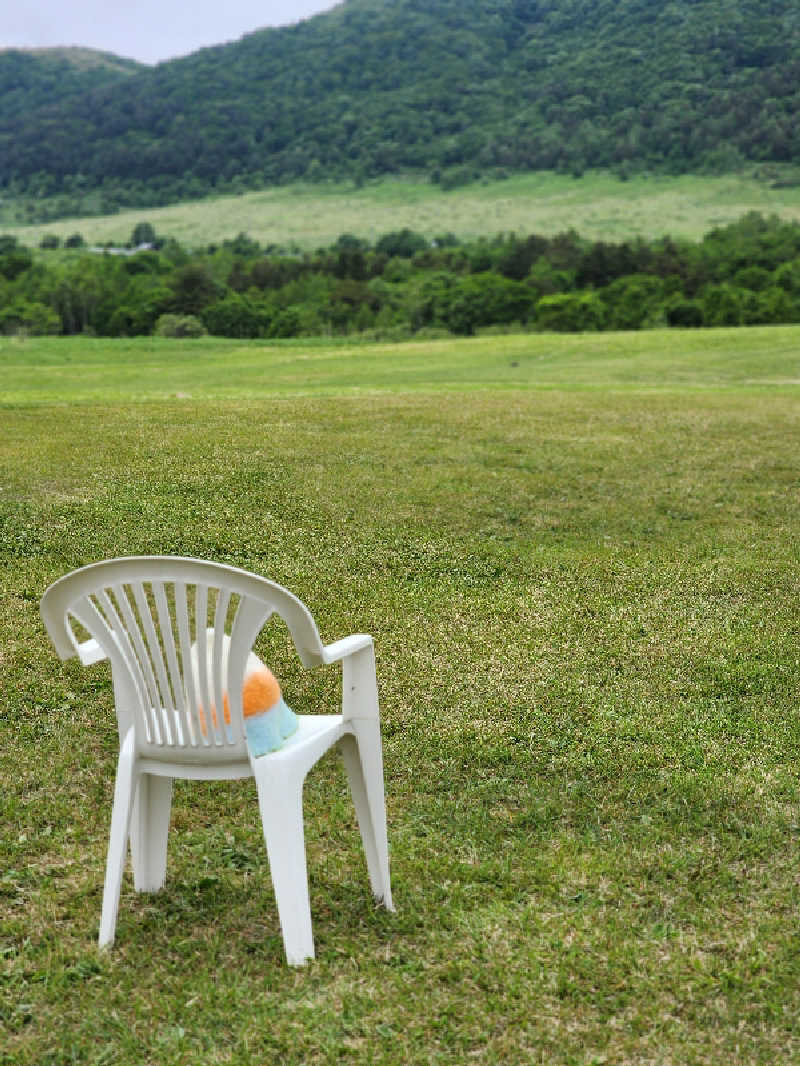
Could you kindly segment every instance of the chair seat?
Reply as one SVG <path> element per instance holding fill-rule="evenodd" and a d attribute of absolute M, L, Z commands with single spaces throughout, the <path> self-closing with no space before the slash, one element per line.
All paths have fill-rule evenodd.
<path fill-rule="evenodd" d="M 222 753 L 217 754 L 214 762 L 208 762 L 208 747 L 204 745 L 180 748 L 180 759 L 174 758 L 176 749 L 166 746 L 160 747 L 148 746 L 138 762 L 141 772 L 162 776 L 198 780 L 231 780 L 254 776 L 253 762 L 234 749 L 228 758 Z M 294 756 L 307 748 L 323 742 L 325 748 L 332 746 L 346 731 L 343 714 L 331 715 L 297 715 L 298 729 L 277 750 L 259 758 L 258 762 L 274 760 L 283 755 Z"/>
<path fill-rule="evenodd" d="M 328 747 L 345 732 L 344 716 L 340 714 L 334 715 L 298 715 L 298 730 L 284 741 L 280 748 L 275 751 L 260 757 L 259 761 L 263 760 L 279 759 L 286 754 L 293 754 L 305 746 L 321 740 L 325 741 Z"/>

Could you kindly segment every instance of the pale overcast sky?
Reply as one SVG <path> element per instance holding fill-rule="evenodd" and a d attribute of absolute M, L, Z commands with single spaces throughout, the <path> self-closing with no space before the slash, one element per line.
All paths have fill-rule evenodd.
<path fill-rule="evenodd" d="M 68 45 L 86 46 L 149 63 L 184 55 L 206 46 L 225 43 L 253 30 L 290 23 L 335 6 L 336 0 L 169 0 L 58 0 L 0 0 L 0 47 L 46 47 Z"/>

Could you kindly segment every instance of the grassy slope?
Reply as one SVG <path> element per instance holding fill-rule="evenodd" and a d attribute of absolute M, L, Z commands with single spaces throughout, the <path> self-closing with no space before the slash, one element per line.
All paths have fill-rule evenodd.
<path fill-rule="evenodd" d="M 0 781 L 0 1010 L 2 1066 L 48 1063 L 365 1063 L 790 1063 L 798 1060 L 797 844 L 798 540 L 798 329 L 570 338 L 537 336 L 367 349 L 34 341 L 5 348 L 0 435 Z M 267 573 L 293 588 L 314 608 L 325 640 L 359 628 L 375 633 L 379 657 L 396 917 L 372 908 L 343 774 L 328 757 L 306 784 L 308 844 L 318 962 L 302 972 L 285 970 L 250 785 L 178 787 L 166 891 L 137 898 L 126 881 L 115 952 L 99 956 L 94 947 L 117 740 L 105 670 L 59 665 L 41 630 L 36 602 L 47 583 L 73 566 L 108 554 L 167 551 L 220 558 Z M 277 632 L 263 646 L 296 707 L 335 707 L 336 673 L 299 671 Z M 228 392 L 225 379 L 241 375 L 240 392 Z M 56 403 L 50 378 L 61 361 Z"/>
<path fill-rule="evenodd" d="M 509 231 L 551 234 L 574 228 L 587 237 L 619 241 L 639 234 L 652 237 L 666 234 L 697 239 L 715 225 L 731 222 L 750 210 L 800 220 L 800 188 L 775 189 L 748 176 L 706 177 L 639 177 L 623 182 L 606 173 L 591 173 L 579 181 L 549 172 L 443 192 L 435 185 L 393 181 L 375 183 L 358 190 L 343 186 L 292 186 L 157 209 L 144 209 L 102 218 L 81 218 L 28 227 L 3 226 L 26 244 L 36 246 L 44 234 L 56 234 L 64 238 L 78 231 L 91 243 L 126 242 L 137 222 L 147 218 L 159 233 L 191 246 L 201 246 L 245 232 L 260 242 L 311 249 L 333 243 L 345 231 L 370 239 L 406 226 L 432 237 L 451 231 L 461 237 L 490 236 Z"/>
<path fill-rule="evenodd" d="M 246 399 L 265 394 L 309 395 L 495 388 L 510 390 L 569 389 L 616 389 L 679 390 L 761 387 L 771 390 L 800 383 L 797 330 L 795 326 L 721 330 L 657 331 L 579 335 L 547 334 L 489 336 L 396 344 L 352 344 L 342 339 L 335 346 L 321 339 L 270 343 L 208 338 L 178 342 L 151 337 L 112 342 L 82 338 L 0 338 L 0 356 L 4 368 L 0 402 L 15 404 L 111 402 L 139 402 L 158 399 L 203 400 L 213 398 Z"/>

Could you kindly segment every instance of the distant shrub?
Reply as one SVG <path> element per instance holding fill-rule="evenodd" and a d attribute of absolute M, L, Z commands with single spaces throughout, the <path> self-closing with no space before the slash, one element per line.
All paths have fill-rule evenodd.
<path fill-rule="evenodd" d="M 489 272 L 485 272 L 460 279 L 439 302 L 438 316 L 453 333 L 467 335 L 474 333 L 477 328 L 493 325 L 526 322 L 533 312 L 537 300 L 529 288 L 523 284 Z"/>
<path fill-rule="evenodd" d="M 240 232 L 234 239 L 223 241 L 223 247 L 229 250 L 237 256 L 250 257 L 256 256 L 261 250 L 259 242 L 252 238 L 244 232 Z"/>
<path fill-rule="evenodd" d="M 267 310 L 245 297 L 236 293 L 232 293 L 223 299 L 212 304 L 202 311 L 202 321 L 212 335 L 239 338 L 257 338 L 268 330 L 270 323 L 270 316 Z"/>
<path fill-rule="evenodd" d="M 189 316 L 198 316 L 203 309 L 224 296 L 224 287 L 216 281 L 208 265 L 201 261 L 190 261 L 178 268 L 170 282 L 174 295 L 173 307 L 176 311 Z"/>
<path fill-rule="evenodd" d="M 31 301 L 23 299 L 19 299 L 9 305 L 0 308 L 0 334 L 9 335 L 19 334 L 40 335 L 54 335 L 61 333 L 61 321 L 59 316 L 53 309 L 38 301 Z"/>
<path fill-rule="evenodd" d="M 772 274 L 767 270 L 757 265 L 749 265 L 735 272 L 733 279 L 734 284 L 740 288 L 748 289 L 752 291 L 759 292 L 768 288 L 772 282 Z"/>
<path fill-rule="evenodd" d="M 202 322 L 194 314 L 179 314 L 167 313 L 160 316 L 156 322 L 155 335 L 163 337 L 178 338 L 189 338 L 205 336 L 207 332 Z"/>
<path fill-rule="evenodd" d="M 724 282 L 717 285 L 709 285 L 704 290 L 702 296 L 704 324 L 710 326 L 736 326 L 743 323 L 746 292 L 729 283 Z"/>
<path fill-rule="evenodd" d="M 390 257 L 398 257 L 411 258 L 415 253 L 429 247 L 429 242 L 425 237 L 407 228 L 403 229 L 385 234 L 378 239 L 375 246 L 376 252 L 385 254 Z"/>
<path fill-rule="evenodd" d="M 138 223 L 134 228 L 131 235 L 130 242 L 131 246 L 136 247 L 144 244 L 151 245 L 155 245 L 157 238 L 156 232 L 151 223 L 144 221 Z"/>
<path fill-rule="evenodd" d="M 704 322 L 703 309 L 701 304 L 695 300 L 679 299 L 666 308 L 666 321 L 670 327 L 681 328 L 698 328 L 703 326 Z"/>
<path fill-rule="evenodd" d="M 65 239 L 64 246 L 71 249 L 85 247 L 85 241 L 83 237 L 80 233 L 75 233 Z"/>
<path fill-rule="evenodd" d="M 387 281 L 393 283 L 401 283 L 406 281 L 410 278 L 412 271 L 412 267 L 411 263 L 407 258 L 403 258 L 399 256 L 393 256 L 387 263 L 383 271 L 383 278 Z"/>
<path fill-rule="evenodd" d="M 663 323 L 663 310 L 661 306 L 663 299 L 664 284 L 661 278 L 648 275 L 631 274 L 624 277 L 618 278 L 602 290 L 601 296 L 607 308 L 605 328 L 617 330 L 635 330 L 656 324 L 660 318 Z"/>
<path fill-rule="evenodd" d="M 445 327 L 435 326 L 427 326 L 419 329 L 414 335 L 416 340 L 438 340 L 452 338 L 452 332 Z"/>
<path fill-rule="evenodd" d="M 759 294 L 759 321 L 765 323 L 795 323 L 800 321 L 800 301 L 794 300 L 782 289 L 776 286 L 772 286 Z"/>
<path fill-rule="evenodd" d="M 601 330 L 605 325 L 606 310 L 602 300 L 594 293 L 590 291 L 549 295 L 541 298 L 536 307 L 536 324 L 539 329 L 561 332 L 579 332 Z"/>
<path fill-rule="evenodd" d="M 775 283 L 782 288 L 788 293 L 796 295 L 800 295 L 800 258 L 795 258 L 781 265 L 775 272 Z"/>
<path fill-rule="evenodd" d="M 332 247 L 337 250 L 350 250 L 365 249 L 369 246 L 367 241 L 350 233 L 341 233 Z"/>
<path fill-rule="evenodd" d="M 12 281 L 18 278 L 32 267 L 33 261 L 32 253 L 26 248 L 21 246 L 10 247 L 5 253 L 0 248 L 0 276 Z"/>
<path fill-rule="evenodd" d="M 39 245 L 40 249 L 47 250 L 54 250 L 60 248 L 60 239 L 57 235 L 51 234 L 47 234 L 42 237 Z"/>
<path fill-rule="evenodd" d="M 300 335 L 302 331 L 302 317 L 300 309 L 295 306 L 288 306 L 278 312 L 272 321 L 268 335 L 273 338 L 288 338 Z"/>
<path fill-rule="evenodd" d="M 171 265 L 155 251 L 145 250 L 124 258 L 122 264 L 122 268 L 127 275 L 144 275 L 165 274 L 171 270 Z"/>
<path fill-rule="evenodd" d="M 468 185 L 479 180 L 481 175 L 479 171 L 472 167 L 468 166 L 459 166 L 440 172 L 438 183 L 443 192 Z"/>

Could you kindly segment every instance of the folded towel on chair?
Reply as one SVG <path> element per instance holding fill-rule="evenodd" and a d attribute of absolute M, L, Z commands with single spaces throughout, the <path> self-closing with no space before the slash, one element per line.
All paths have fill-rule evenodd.
<path fill-rule="evenodd" d="M 298 718 L 285 702 L 278 681 L 266 665 L 251 651 L 247 659 L 242 690 L 242 708 L 248 748 L 252 757 L 259 757 L 276 750 L 299 728 Z M 230 638 L 225 634 L 222 649 L 223 705 L 223 721 L 230 727 L 231 719 L 227 680 Z M 198 696 L 198 713 L 201 732 L 207 736 L 208 724 L 202 702 L 197 651 L 194 645 L 192 651 L 193 678 Z M 206 671 L 207 675 L 207 692 L 214 692 L 212 677 L 213 630 L 209 630 L 207 638 Z M 210 716 L 214 729 L 219 727 L 216 706 L 211 702 Z"/>

